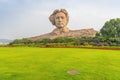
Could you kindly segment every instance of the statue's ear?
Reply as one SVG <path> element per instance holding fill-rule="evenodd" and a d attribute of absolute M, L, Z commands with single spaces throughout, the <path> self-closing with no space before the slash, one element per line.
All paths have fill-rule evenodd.
<path fill-rule="evenodd" d="M 49 19 L 52 24 L 55 25 L 54 19 L 54 15 L 50 15 Z"/>

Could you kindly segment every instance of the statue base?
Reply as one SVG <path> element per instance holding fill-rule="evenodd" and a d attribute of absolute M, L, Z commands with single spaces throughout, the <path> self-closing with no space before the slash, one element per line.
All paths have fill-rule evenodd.
<path fill-rule="evenodd" d="M 33 40 L 37 40 L 46 38 L 53 39 L 59 37 L 66 37 L 73 38 L 86 37 L 95 37 L 95 36 L 97 32 L 97 31 L 92 28 L 88 29 L 84 29 L 76 30 L 70 30 L 69 32 L 58 34 L 53 33 L 53 32 L 46 34 L 45 34 L 38 36 L 28 38 L 28 39 Z"/>

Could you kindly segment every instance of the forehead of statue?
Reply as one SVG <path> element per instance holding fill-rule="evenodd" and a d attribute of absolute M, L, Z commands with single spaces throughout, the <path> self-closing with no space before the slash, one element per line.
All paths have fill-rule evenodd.
<path fill-rule="evenodd" d="M 65 13 L 61 12 L 58 13 L 54 16 L 58 17 L 62 17 L 60 16 L 65 17 L 66 17 Z"/>

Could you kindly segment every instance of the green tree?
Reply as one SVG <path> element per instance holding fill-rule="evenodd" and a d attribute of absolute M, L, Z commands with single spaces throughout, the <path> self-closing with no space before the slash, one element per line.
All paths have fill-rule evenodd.
<path fill-rule="evenodd" d="M 100 31 L 100 35 L 107 38 L 114 37 L 112 38 L 119 37 L 120 37 L 120 18 L 116 18 L 118 19 L 111 19 L 111 20 L 106 22 Z"/>
<path fill-rule="evenodd" d="M 38 39 L 38 42 L 45 44 L 52 42 L 51 41 L 51 39 L 47 38 L 43 38 L 45 39 L 41 39 L 40 42 Z"/>
<path fill-rule="evenodd" d="M 64 43 L 65 42 L 65 38 L 63 37 L 59 37 L 54 39 L 54 43 Z"/>

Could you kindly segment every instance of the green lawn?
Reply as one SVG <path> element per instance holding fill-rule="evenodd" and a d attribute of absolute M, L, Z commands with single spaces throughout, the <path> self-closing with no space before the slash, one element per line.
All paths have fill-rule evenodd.
<path fill-rule="evenodd" d="M 0 80 L 120 80 L 120 50 L 105 50 L 89 49 L 71 48 L 37 48 L 17 47 L 15 48 L 0 48 Z M 70 70 L 75 70 L 79 71 L 79 74 L 73 75 L 66 73 Z"/>

